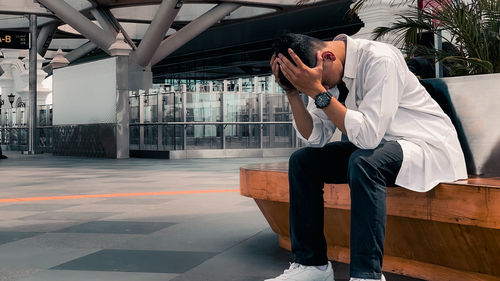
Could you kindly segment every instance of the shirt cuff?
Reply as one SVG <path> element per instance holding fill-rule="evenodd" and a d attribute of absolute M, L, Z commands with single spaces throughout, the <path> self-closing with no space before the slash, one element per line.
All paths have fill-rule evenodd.
<path fill-rule="evenodd" d="M 363 118 L 364 118 L 362 113 L 354 110 L 349 109 L 348 108 L 345 116 L 344 123 L 344 124 L 347 134 L 349 141 L 357 146 L 358 146 L 357 137 L 359 134 L 363 120 Z"/>
<path fill-rule="evenodd" d="M 313 128 L 311 134 L 308 139 L 301 135 L 300 131 L 297 128 L 295 120 L 293 120 L 293 125 L 297 133 L 297 136 L 302 140 L 309 146 L 317 147 L 321 147 L 323 145 L 322 140 L 323 131 L 322 129 L 323 125 L 321 120 L 314 118 L 313 119 Z"/>

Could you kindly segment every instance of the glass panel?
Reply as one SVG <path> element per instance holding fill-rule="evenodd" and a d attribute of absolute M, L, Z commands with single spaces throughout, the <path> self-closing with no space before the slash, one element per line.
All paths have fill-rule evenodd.
<path fill-rule="evenodd" d="M 157 97 L 159 97 L 155 94 L 151 95 L 145 95 L 142 97 L 144 106 L 144 121 L 145 123 L 150 122 L 158 122 L 158 118 Z"/>
<path fill-rule="evenodd" d="M 223 92 L 223 81 L 217 80 L 219 81 L 214 81 L 213 84 L 212 88 L 213 92 Z"/>
<path fill-rule="evenodd" d="M 138 126 L 130 126 L 130 144 L 133 145 L 139 145 L 140 143 L 140 127 Z"/>
<path fill-rule="evenodd" d="M 242 92 L 250 93 L 251 92 L 255 92 L 254 85 L 254 79 L 253 77 L 251 78 L 243 78 L 242 81 Z"/>
<path fill-rule="evenodd" d="M 262 76 L 257 78 L 257 83 L 258 89 L 257 87 L 257 92 L 262 93 L 270 93 L 272 92 L 272 88 L 271 77 L 269 76 Z"/>
<path fill-rule="evenodd" d="M 279 93 L 284 94 L 285 92 L 277 82 L 275 82 L 275 89 L 276 93 Z"/>
<path fill-rule="evenodd" d="M 189 125 L 186 132 L 187 138 L 187 145 L 186 149 L 221 149 L 222 147 L 222 125 Z"/>
<path fill-rule="evenodd" d="M 47 112 L 45 108 L 43 107 L 42 106 L 39 110 L 38 119 L 38 125 L 41 126 L 46 126 L 47 122 Z"/>
<path fill-rule="evenodd" d="M 148 126 L 144 126 L 144 144 L 147 145 L 157 145 L 158 143 L 158 126 L 156 125 L 146 125 Z"/>
<path fill-rule="evenodd" d="M 232 93 L 230 94 L 225 94 L 224 97 L 225 122 L 259 122 L 259 108 L 258 95 L 251 93 Z"/>
<path fill-rule="evenodd" d="M 293 126 L 290 124 L 263 124 L 263 148 L 287 148 L 294 147 L 295 136 Z"/>
<path fill-rule="evenodd" d="M 187 122 L 217 122 L 221 121 L 220 98 L 220 93 L 205 94 L 195 93 L 187 93 L 187 117 L 186 115 Z"/>
<path fill-rule="evenodd" d="M 271 94 L 267 95 L 263 95 L 263 121 L 267 122 L 278 121 L 292 121 L 292 113 L 287 99 L 285 95 L 281 94 Z"/>
<path fill-rule="evenodd" d="M 202 81 L 197 85 L 199 85 L 200 93 L 209 93 L 210 91 L 210 82 L 208 81 Z"/>
<path fill-rule="evenodd" d="M 134 91 L 132 91 L 131 90 L 129 99 L 130 111 L 130 123 L 139 123 L 140 121 L 140 117 L 139 115 L 140 111 L 139 107 L 140 103 L 140 97 L 137 95 L 138 93 Z"/>
<path fill-rule="evenodd" d="M 183 122 L 183 112 L 182 93 L 178 92 L 172 92 L 163 94 L 163 122 Z"/>
<path fill-rule="evenodd" d="M 227 80 L 227 91 L 230 92 L 238 92 L 240 91 L 239 86 L 238 79 Z"/>
<path fill-rule="evenodd" d="M 39 139 L 39 147 L 41 147 L 48 148 L 52 146 L 52 128 L 40 128 L 38 129 Z"/>
<path fill-rule="evenodd" d="M 260 146 L 259 140 L 260 136 L 260 132 L 259 131 L 260 125 L 227 125 L 225 129 L 226 147 L 227 149 L 248 148 L 259 148 Z"/>
<path fill-rule="evenodd" d="M 163 128 L 163 141 L 164 149 L 167 150 L 183 150 L 183 135 L 184 125 L 164 125 Z"/>

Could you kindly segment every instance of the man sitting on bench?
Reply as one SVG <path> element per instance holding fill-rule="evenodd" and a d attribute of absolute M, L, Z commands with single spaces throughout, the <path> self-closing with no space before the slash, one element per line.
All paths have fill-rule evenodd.
<path fill-rule="evenodd" d="M 333 269 L 327 258 L 327 247 L 323 231 L 324 216 L 323 183 L 349 183 L 351 192 L 350 269 L 351 281 L 370 280 L 386 280 L 381 272 L 384 246 L 386 214 L 386 187 L 395 185 L 419 192 L 429 191 L 440 182 L 467 178 L 465 162 L 456 131 L 449 118 L 420 84 L 415 75 L 410 72 L 400 51 L 388 44 L 339 35 L 332 41 L 325 41 L 299 34 L 287 34 L 274 41 L 275 53 L 271 59 L 272 72 L 286 93 L 294 115 L 294 127 L 309 146 L 296 151 L 291 157 L 289 163 L 290 205 L 290 235 L 293 254 L 295 261 L 283 274 L 272 280 L 315 281 L 333 281 Z M 337 127 L 348 140 L 328 143 Z M 298 92 L 306 93 L 309 101 L 306 108 Z"/>

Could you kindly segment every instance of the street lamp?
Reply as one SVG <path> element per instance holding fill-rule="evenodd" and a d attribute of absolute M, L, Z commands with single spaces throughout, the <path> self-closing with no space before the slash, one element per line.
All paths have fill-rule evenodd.
<path fill-rule="evenodd" d="M 11 105 L 11 109 L 13 106 L 15 95 L 11 93 L 12 94 L 8 95 L 8 98 Z"/>

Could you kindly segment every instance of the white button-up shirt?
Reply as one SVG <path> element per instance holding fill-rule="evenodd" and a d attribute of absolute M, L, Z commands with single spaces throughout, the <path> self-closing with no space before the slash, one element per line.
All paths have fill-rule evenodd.
<path fill-rule="evenodd" d="M 403 162 L 395 183 L 411 190 L 423 192 L 428 191 L 441 182 L 448 182 L 467 178 L 467 174 L 464 156 L 454 127 L 450 119 L 409 70 L 401 52 L 393 46 L 384 43 L 360 39 L 354 39 L 343 35 L 347 45 L 343 80 L 349 91 L 346 101 L 347 112 L 344 121 L 349 141 L 361 149 L 374 149 L 383 141 L 396 141 L 401 145 L 403 152 Z M 313 132 L 307 140 L 297 131 L 299 136 L 310 146 L 321 147 L 328 143 L 336 128 L 321 108 L 317 108 L 310 97 L 307 108 L 313 118 Z M 335 87 L 329 90 L 336 99 L 339 95 L 339 90 Z"/>

